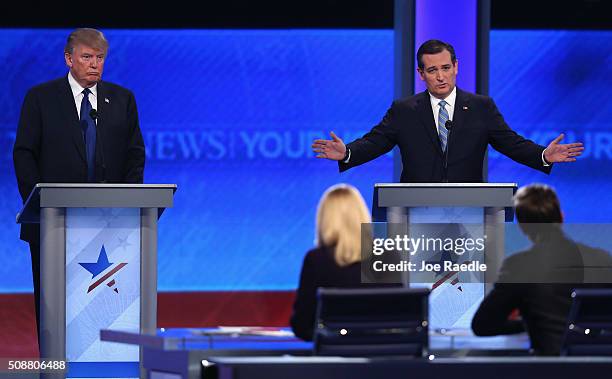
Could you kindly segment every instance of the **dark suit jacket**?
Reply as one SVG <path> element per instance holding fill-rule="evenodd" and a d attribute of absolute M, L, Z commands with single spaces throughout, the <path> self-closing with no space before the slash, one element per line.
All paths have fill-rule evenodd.
<path fill-rule="evenodd" d="M 22 108 L 13 153 L 14 166 L 20 194 L 24 203 L 36 183 L 72 183 L 87 182 L 87 166 L 84 141 L 74 100 L 67 77 L 67 76 L 33 87 L 26 94 Z M 124 183 L 143 183 L 145 155 L 144 144 L 140 129 L 134 95 L 128 90 L 112 83 L 101 81 L 97 86 L 98 109 L 95 182 Z M 39 226 L 23 224 L 20 237 L 27 241 L 39 241 Z"/>
<path fill-rule="evenodd" d="M 339 168 L 341 172 L 374 159 L 388 152 L 395 146 L 399 146 L 403 165 L 401 182 L 441 182 L 444 178 L 444 155 L 441 149 L 433 115 L 429 94 L 425 92 L 394 102 L 380 123 L 364 136 L 348 144 L 351 151 L 349 163 L 339 162 Z M 448 182 L 483 182 L 482 170 L 485 152 L 489 144 L 498 151 L 518 162 L 546 173 L 550 173 L 551 167 L 542 165 L 541 155 L 545 147 L 536 144 L 522 137 L 509 128 L 493 101 L 490 97 L 468 93 L 457 88 L 457 94 L 453 120 L 453 125 L 448 144 L 448 163 L 447 176 Z"/>
<path fill-rule="evenodd" d="M 535 355 L 558 355 L 560 350 L 571 302 L 571 293 L 574 288 L 609 286 L 610 278 L 607 283 L 584 283 L 589 273 L 584 268 L 584 262 L 591 256 L 600 259 L 602 255 L 606 255 L 609 268 L 609 256 L 604 252 L 569 240 L 561 232 L 545 241 L 535 244 L 531 249 L 511 256 L 504 260 L 498 280 L 493 289 L 483 300 L 472 321 L 472 329 L 476 335 L 483 336 L 518 333 L 527 330 Z M 519 309 L 522 321 L 507 319 L 514 309 Z"/>
<path fill-rule="evenodd" d="M 334 261 L 333 250 L 321 247 L 309 251 L 304 258 L 300 276 L 299 286 L 296 292 L 296 296 L 293 308 L 293 312 L 290 320 L 290 324 L 295 335 L 300 338 L 306 340 L 312 340 L 316 314 L 317 300 L 317 288 L 322 287 L 347 288 L 366 287 L 391 286 L 383 284 L 361 284 L 361 263 L 358 262 L 347 266 L 341 267 Z"/>

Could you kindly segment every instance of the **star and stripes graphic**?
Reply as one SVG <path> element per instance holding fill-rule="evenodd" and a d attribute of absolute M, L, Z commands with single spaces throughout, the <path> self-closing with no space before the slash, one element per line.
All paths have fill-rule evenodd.
<path fill-rule="evenodd" d="M 126 262 L 118 263 L 109 262 L 105 247 L 106 246 L 102 245 L 97 261 L 93 263 L 79 263 L 83 268 L 92 274 L 92 281 L 88 288 L 87 293 L 89 293 L 99 286 L 104 283 L 116 293 L 119 293 L 119 289 L 116 286 L 115 274 L 125 267 L 127 264 Z"/>

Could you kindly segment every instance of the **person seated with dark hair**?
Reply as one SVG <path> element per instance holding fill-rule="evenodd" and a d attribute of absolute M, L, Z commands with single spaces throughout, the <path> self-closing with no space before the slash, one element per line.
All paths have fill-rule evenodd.
<path fill-rule="evenodd" d="M 290 323 L 294 333 L 298 337 L 307 341 L 312 340 L 317 302 L 316 294 L 319 287 L 359 287 L 361 283 L 361 224 L 371 222 L 368 209 L 360 193 L 355 187 L 345 184 L 340 184 L 331 187 L 324 193 L 318 204 L 316 220 L 316 247 L 308 252 L 304 259 Z"/>
<path fill-rule="evenodd" d="M 611 260 L 606 252 L 574 242 L 565 235 L 561 227 L 563 216 L 557 196 L 551 187 L 539 184 L 519 188 L 514 198 L 514 205 L 519 226 L 533 244 L 531 248 L 508 257 L 504 261 L 493 289 L 483 300 L 472 321 L 472 331 L 479 336 L 487 336 L 519 333 L 526 330 L 530 338 L 532 351 L 537 355 L 559 355 L 567 318 L 571 304 L 571 293 L 574 288 L 585 286 L 585 259 L 603 262 Z M 519 310 L 522 320 L 510 320 L 509 317 L 515 309 Z"/>

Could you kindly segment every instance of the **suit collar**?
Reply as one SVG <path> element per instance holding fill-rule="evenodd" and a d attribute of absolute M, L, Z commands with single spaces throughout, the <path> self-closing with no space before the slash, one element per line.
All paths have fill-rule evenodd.
<path fill-rule="evenodd" d="M 443 155 L 440 144 L 438 134 L 436 128 L 435 122 L 433 118 L 433 112 L 429 95 L 428 91 L 424 91 L 418 95 L 417 106 L 417 113 L 425 130 L 425 131 L 438 154 L 441 156 Z"/>
<path fill-rule="evenodd" d="M 59 104 L 59 108 L 64 116 L 69 133 L 71 136 L 82 159 L 86 162 L 85 146 L 81 127 L 72 90 L 67 77 L 62 78 L 64 79 L 58 81 L 58 90 L 59 94 L 58 98 Z"/>
<path fill-rule="evenodd" d="M 460 130 L 462 126 L 465 122 L 469 114 L 470 106 L 470 97 L 468 93 L 457 88 L 456 104 L 453 117 L 453 130 Z"/>
<path fill-rule="evenodd" d="M 101 81 L 96 84 L 97 90 L 97 114 L 98 116 L 96 125 L 98 138 L 96 145 L 96 161 L 97 165 L 103 165 L 102 153 L 104 136 L 106 131 L 106 123 L 110 110 L 111 104 L 111 100 L 104 82 Z"/>
<path fill-rule="evenodd" d="M 103 82 L 99 82 L 96 86 L 97 92 L 97 104 L 99 112 L 100 113 L 102 113 L 102 109 L 107 107 L 110 103 L 106 89 Z"/>

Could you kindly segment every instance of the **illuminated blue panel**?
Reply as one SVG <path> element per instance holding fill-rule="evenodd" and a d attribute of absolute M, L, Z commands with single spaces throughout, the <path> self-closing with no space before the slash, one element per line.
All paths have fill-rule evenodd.
<path fill-rule="evenodd" d="M 476 71 L 477 0 L 464 0 L 460 1 L 446 0 L 416 0 L 415 5 L 415 54 L 421 44 L 429 39 L 437 39 L 449 43 L 454 47 L 458 63 L 457 87 L 475 93 L 476 85 Z M 471 283 L 465 286 L 463 291 L 458 291 L 456 286 L 444 283 L 433 290 L 429 302 L 431 328 L 469 327 L 474 311 L 484 295 L 484 285 Z M 460 222 L 483 222 L 482 210 L 465 208 L 427 208 L 414 210 L 415 218 L 411 217 L 411 222 L 417 222 L 421 218 L 439 221 L 448 219 L 453 214 L 461 215 Z M 415 69 L 415 93 L 422 92 L 427 88 Z"/>
<path fill-rule="evenodd" d="M 415 50 L 425 41 L 431 39 L 438 39 L 449 43 L 454 47 L 459 64 L 459 73 L 457 79 L 457 85 L 464 90 L 475 92 L 476 88 L 476 56 L 477 48 L 476 44 L 477 26 L 477 0 L 417 0 L 415 12 Z M 415 93 L 424 91 L 426 87 L 415 71 Z"/>

